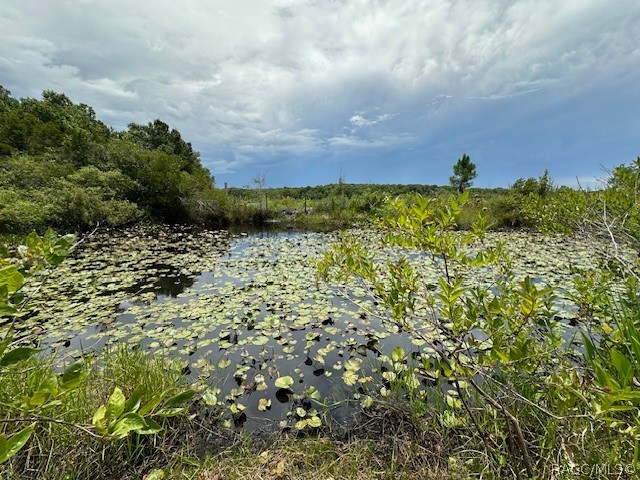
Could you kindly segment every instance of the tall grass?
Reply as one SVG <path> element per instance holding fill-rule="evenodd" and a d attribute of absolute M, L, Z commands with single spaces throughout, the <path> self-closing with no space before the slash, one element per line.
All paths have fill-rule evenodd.
<path fill-rule="evenodd" d="M 99 406 L 105 404 L 114 387 L 119 386 L 127 397 L 135 388 L 141 388 L 143 402 L 158 392 L 174 389 L 183 383 L 180 364 L 175 362 L 151 358 L 140 351 L 123 346 L 116 349 L 105 352 L 96 361 L 86 360 L 94 364 L 85 383 L 78 388 L 67 393 L 60 402 L 33 416 L 38 419 L 36 430 L 29 442 L 18 454 L 5 464 L 0 465 L 0 478 L 69 478 L 123 478 L 139 478 L 154 466 L 167 464 L 173 451 L 180 445 L 179 430 L 175 426 L 180 420 L 166 420 L 163 432 L 153 436 L 143 436 L 133 435 L 123 440 L 109 440 L 93 436 L 90 423 L 93 414 Z M 7 406 L 10 399 L 28 398 L 31 392 L 57 374 L 57 369 L 51 359 L 33 359 L 26 365 L 6 371 L 0 383 L 0 405 Z M 18 429 L 31 422 L 12 422 L 19 417 L 16 412 L 2 407 L 1 419 Z"/>

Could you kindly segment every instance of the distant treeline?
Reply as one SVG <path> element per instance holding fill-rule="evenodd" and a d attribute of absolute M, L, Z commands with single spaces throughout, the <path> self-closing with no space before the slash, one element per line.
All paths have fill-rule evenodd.
<path fill-rule="evenodd" d="M 63 231 L 85 230 L 97 226 L 119 226 L 143 220 L 155 222 L 186 223 L 214 226 L 251 223 L 259 224 L 269 220 L 305 227 L 341 227 L 368 220 L 384 211 L 386 198 L 419 194 L 443 203 L 458 192 L 452 186 L 345 183 L 341 177 L 335 184 L 317 186 L 270 188 L 264 177 L 257 177 L 252 188 L 216 188 L 213 176 L 201 164 L 199 155 L 177 130 L 158 120 L 143 124 L 130 123 L 126 131 L 116 131 L 97 119 L 94 109 L 84 104 L 75 104 L 64 94 L 46 90 L 40 99 L 15 99 L 8 90 L 0 86 L 0 233 L 44 230 L 51 226 Z M 495 228 L 537 227 L 542 221 L 559 215 L 557 205 L 577 205 L 574 191 L 565 187 L 555 188 L 546 170 L 539 178 L 519 178 L 508 188 L 482 189 L 469 187 L 470 199 L 460 219 L 460 227 L 466 228 L 477 213 L 482 213 Z M 632 167 L 619 167 L 615 173 L 633 178 L 637 171 L 637 160 Z M 584 192 L 587 197 L 596 193 Z"/>
<path fill-rule="evenodd" d="M 455 194 L 457 190 L 449 186 L 414 184 L 363 184 L 338 183 L 334 184 L 300 187 L 289 187 L 267 188 L 269 195 L 276 197 L 287 197 L 295 199 L 321 200 L 331 196 L 339 195 L 349 198 L 366 194 L 372 192 L 382 192 L 391 196 L 395 196 L 416 193 L 426 196 L 438 196 L 444 194 Z M 470 188 L 470 195 L 478 194 L 487 195 L 503 193 L 508 190 L 503 188 L 487 189 L 478 189 Z M 246 195 L 249 189 L 232 187 L 227 189 L 230 196 L 241 197 Z"/>

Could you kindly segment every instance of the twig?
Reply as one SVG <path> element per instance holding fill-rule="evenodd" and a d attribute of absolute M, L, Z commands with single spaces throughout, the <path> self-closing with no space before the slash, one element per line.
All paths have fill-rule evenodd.
<path fill-rule="evenodd" d="M 93 432 L 89 428 L 82 425 L 53 418 L 47 417 L 31 417 L 27 418 L 22 418 L 0 419 L 0 423 L 12 423 L 29 422 L 48 423 L 52 423 L 65 425 L 74 427 L 95 438 L 104 438 L 104 437 Z"/>

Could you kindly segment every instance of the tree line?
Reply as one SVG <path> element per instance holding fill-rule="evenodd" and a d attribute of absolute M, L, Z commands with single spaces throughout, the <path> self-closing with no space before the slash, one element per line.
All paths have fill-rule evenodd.
<path fill-rule="evenodd" d="M 28 98 L 17 101 L 5 87 L 0 87 L 0 230 L 7 231 L 42 229 L 48 226 L 74 230 L 97 225 L 119 226 L 145 218 L 168 222 L 199 222 L 220 220 L 224 215 L 224 195 L 215 189 L 214 177 L 201 164 L 199 155 L 177 130 L 158 119 L 146 124 L 131 123 L 126 131 L 116 131 L 97 119 L 93 108 L 84 104 L 75 104 L 64 94 L 46 90 L 40 100 Z"/>

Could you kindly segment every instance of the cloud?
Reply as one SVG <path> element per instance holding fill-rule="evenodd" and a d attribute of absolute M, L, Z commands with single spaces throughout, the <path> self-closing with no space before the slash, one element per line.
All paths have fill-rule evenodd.
<path fill-rule="evenodd" d="M 346 148 L 370 150 L 427 139 L 465 117 L 474 100 L 507 101 L 543 91 L 551 103 L 566 93 L 580 79 L 578 90 L 597 91 L 613 76 L 639 72 L 640 4 L 631 0 L 618 2 L 615 8 L 600 0 L 520 0 L 506 3 L 487 0 L 420 0 L 364 2 L 293 0 L 267 2 L 220 0 L 213 6 L 199 0 L 75 1 L 4 0 L 0 6 L 0 26 L 4 39 L 0 44 L 0 82 L 19 96 L 38 96 L 43 89 L 63 91 L 74 100 L 93 105 L 100 117 L 120 129 L 130 122 L 147 122 L 159 117 L 177 128 L 203 153 L 203 160 L 214 169 L 241 169 L 267 158 L 320 155 Z M 375 137 L 364 131 L 375 127 Z"/>
<path fill-rule="evenodd" d="M 360 114 L 355 114 L 350 118 L 349 122 L 353 125 L 357 127 L 365 127 L 372 126 L 381 122 L 384 122 L 393 118 L 396 114 L 384 114 L 375 116 L 375 118 L 371 119 L 366 118 Z"/>

